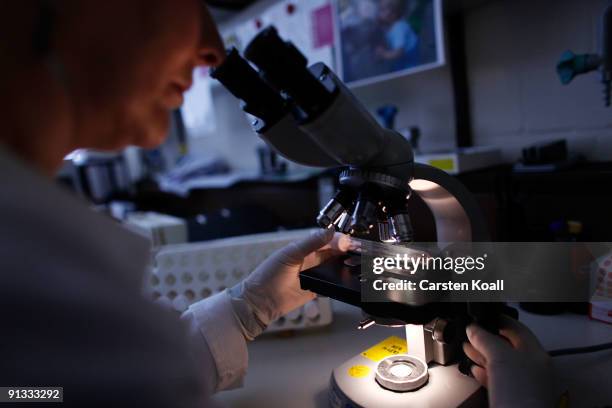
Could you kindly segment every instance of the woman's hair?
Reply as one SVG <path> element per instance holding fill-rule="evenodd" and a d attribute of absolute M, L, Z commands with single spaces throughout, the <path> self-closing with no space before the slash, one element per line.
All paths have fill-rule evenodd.
<path fill-rule="evenodd" d="M 23 64 L 35 63 L 45 59 L 51 51 L 53 46 L 53 35 L 55 28 L 57 0 L 20 0 L 4 2 L 2 13 L 0 13 L 0 58 L 3 62 L 0 67 L 3 74 Z"/>
<path fill-rule="evenodd" d="M 36 56 L 43 57 L 47 56 L 50 52 L 52 41 L 52 35 L 54 31 L 56 14 L 55 5 L 55 1 L 51 0 L 39 0 L 40 7 L 38 15 L 35 21 L 33 34 L 32 35 L 32 48 Z"/>

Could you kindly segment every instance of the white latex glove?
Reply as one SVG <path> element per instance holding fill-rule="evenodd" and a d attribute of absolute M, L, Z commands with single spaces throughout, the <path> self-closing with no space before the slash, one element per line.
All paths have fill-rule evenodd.
<path fill-rule="evenodd" d="M 472 374 L 479 383 L 488 389 L 489 405 L 494 408 L 503 407 L 550 407 L 555 406 L 554 383 L 551 360 L 548 354 L 542 347 L 533 333 L 523 324 L 507 316 L 501 316 L 501 322 L 500 335 L 495 335 L 476 325 L 469 325 L 466 330 L 469 341 L 465 343 L 463 348 L 467 356 L 476 364 L 472 368 Z"/>
<path fill-rule="evenodd" d="M 302 240 L 293 243 L 275 252 L 261 264 L 242 282 L 229 290 L 230 295 L 233 299 L 233 304 L 235 312 L 242 324 L 246 338 L 252 339 L 262 332 L 272 321 L 301 306 L 315 298 L 315 293 L 301 289 L 298 275 L 300 271 L 311 268 L 320 264 L 332 257 L 347 251 L 353 244 L 349 237 L 339 234 L 334 234 L 333 229 L 327 229 L 317 231 Z M 257 324 L 253 323 L 253 316 Z"/>

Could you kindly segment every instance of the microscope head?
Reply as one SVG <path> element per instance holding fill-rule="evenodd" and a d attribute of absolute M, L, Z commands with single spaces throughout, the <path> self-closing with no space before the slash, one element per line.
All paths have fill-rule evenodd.
<path fill-rule="evenodd" d="M 393 131 L 382 127 L 326 65 L 319 63 L 310 66 L 302 53 L 292 44 L 281 39 L 274 27 L 268 27 L 259 33 L 245 49 L 244 55 L 257 69 L 243 59 L 236 50 L 230 51 L 227 60 L 212 73 L 230 92 L 243 101 L 243 110 L 256 117 L 252 128 L 281 155 L 292 161 L 307 165 L 340 169 L 338 192 L 319 213 L 317 224 L 323 228 L 334 228 L 341 232 L 376 241 L 404 243 L 412 241 L 412 229 L 405 202 L 411 193 L 409 183 L 412 175 L 413 155 L 411 145 L 404 137 Z"/>

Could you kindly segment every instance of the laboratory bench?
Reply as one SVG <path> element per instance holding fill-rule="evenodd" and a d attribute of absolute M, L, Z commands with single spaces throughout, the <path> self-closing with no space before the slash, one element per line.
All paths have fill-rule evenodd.
<path fill-rule="evenodd" d="M 356 307 L 333 301 L 334 319 L 330 326 L 309 331 L 298 332 L 288 335 L 264 335 L 249 344 L 249 369 L 242 388 L 221 392 L 215 396 L 215 400 L 228 407 L 286 407 L 299 408 L 328 407 L 328 386 L 332 370 L 347 360 L 386 338 L 393 335 L 405 337 L 404 329 L 373 326 L 366 330 L 357 330 L 357 325 L 362 318 L 361 311 Z M 612 370 L 612 350 L 553 358 L 554 366 L 561 388 L 569 391 L 570 407 L 603 407 L 612 405 L 612 389 L 610 381 Z M 592 345 L 612 341 L 612 325 L 590 320 L 586 316 L 569 314 L 550 316 L 535 315 L 520 310 L 520 319 L 533 330 L 547 350 Z"/>
<path fill-rule="evenodd" d="M 266 179 L 250 178 L 229 183 L 216 181 L 220 178 L 209 178 L 211 183 L 202 183 L 181 193 L 175 189 L 170 191 L 162 189 L 157 183 L 150 180 L 139 184 L 135 194 L 125 199 L 134 203 L 137 211 L 152 211 L 172 215 L 186 220 L 190 241 L 200 241 L 273 231 L 313 227 L 316 215 L 319 211 L 318 177 L 286 178 L 279 177 Z"/>

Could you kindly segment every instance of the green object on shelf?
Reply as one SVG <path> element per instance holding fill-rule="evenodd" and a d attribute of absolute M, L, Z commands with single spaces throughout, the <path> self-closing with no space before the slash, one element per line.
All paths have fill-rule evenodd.
<path fill-rule="evenodd" d="M 598 69 L 601 64 L 601 59 L 599 55 L 595 54 L 583 54 L 577 55 L 567 49 L 561 56 L 556 68 L 561 83 L 565 85 L 570 83 L 575 76 Z"/>

